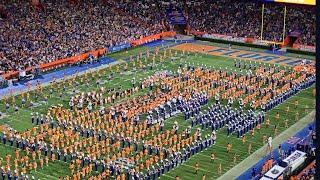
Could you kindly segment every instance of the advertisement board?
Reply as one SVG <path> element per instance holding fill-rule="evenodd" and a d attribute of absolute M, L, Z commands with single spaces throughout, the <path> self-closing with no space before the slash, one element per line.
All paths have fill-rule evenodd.
<path fill-rule="evenodd" d="M 115 45 L 117 46 L 112 46 L 108 47 L 108 52 L 111 53 L 120 51 L 124 49 L 130 48 L 130 43 L 123 43 L 125 44 Z"/>

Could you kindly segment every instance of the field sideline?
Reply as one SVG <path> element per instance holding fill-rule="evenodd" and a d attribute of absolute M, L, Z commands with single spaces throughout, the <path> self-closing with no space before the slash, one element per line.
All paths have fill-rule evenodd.
<path fill-rule="evenodd" d="M 251 143 L 253 152 L 262 147 L 265 143 L 261 142 L 263 134 L 268 135 L 276 136 L 288 128 L 285 127 L 285 121 L 287 118 L 289 127 L 296 123 L 296 112 L 299 112 L 299 119 L 305 116 L 314 110 L 315 100 L 313 93 L 314 85 L 312 87 L 302 91 L 285 102 L 268 112 L 266 118 L 271 120 L 269 128 L 263 123 L 262 129 L 253 136 L 247 134 L 247 141 L 244 145 L 241 140 L 234 135 L 227 137 L 225 128 L 218 130 L 218 139 L 215 145 L 193 156 L 186 162 L 165 174 L 159 179 L 173 179 L 178 174 L 182 180 L 189 180 L 200 179 L 204 173 L 208 179 L 216 179 L 240 162 L 249 156 L 247 146 Z M 194 64 L 197 66 L 205 66 L 209 67 L 234 69 L 234 58 L 198 53 L 192 53 L 179 51 L 175 51 L 177 47 L 173 47 L 173 57 L 165 59 L 165 64 L 161 63 L 159 58 L 156 58 L 156 65 L 152 70 L 148 69 L 141 69 L 134 66 L 132 62 L 126 62 L 114 67 L 96 71 L 95 76 L 91 78 L 90 84 L 81 84 L 77 87 L 69 84 L 70 80 L 66 80 L 67 83 L 61 84 L 58 86 L 48 86 L 43 88 L 43 94 L 49 94 L 49 89 L 53 87 L 53 95 L 49 98 L 47 104 L 40 100 L 42 96 L 38 97 L 38 102 L 33 110 L 26 108 L 20 108 L 19 112 L 15 113 L 12 108 L 0 118 L 0 124 L 6 125 L 20 132 L 30 129 L 34 126 L 31 122 L 31 112 L 46 113 L 48 108 L 54 105 L 62 104 L 64 107 L 68 107 L 69 98 L 75 92 L 85 92 L 99 90 L 95 84 L 98 78 L 102 80 L 104 88 L 116 88 L 121 86 L 122 90 L 130 88 L 133 77 L 138 81 L 140 81 L 148 76 L 153 75 L 155 72 L 167 70 L 175 71 L 180 64 Z M 33 170 L 29 173 L 40 179 L 56 179 L 60 176 L 65 176 L 70 174 L 68 165 L 67 163 L 55 161 L 50 163 L 50 165 L 36 171 Z M 125 52 L 121 52 L 108 55 L 108 57 L 121 61 L 131 55 L 137 55 L 141 52 L 145 51 L 147 47 L 141 47 Z M 170 129 L 176 120 L 183 130 L 190 125 L 190 121 L 185 121 L 181 114 L 168 119 L 165 123 L 165 129 Z M 14 155 L 14 148 L 0 144 L 0 157 L 4 159 L 7 153 Z M 146 89 L 130 96 L 119 100 L 117 102 L 135 97 L 147 93 Z M 145 54 L 140 59 L 146 67 L 151 63 L 151 59 L 145 60 Z M 229 155 L 225 152 L 227 141 L 232 145 L 232 150 Z M 198 174 L 194 174 L 194 166 L 197 161 L 200 165 L 200 170 Z M 0 100 L 0 111 L 5 113 L 5 105 L 4 100 Z M 17 95 L 14 99 L 17 104 L 21 107 L 21 96 Z M 213 151 L 216 155 L 216 160 L 210 163 L 210 155 Z M 233 155 L 235 152 L 238 156 L 236 163 L 233 163 Z M 123 72 L 124 63 L 128 63 L 128 71 Z M 29 96 L 35 100 L 36 92 L 32 91 Z M 221 162 L 222 168 L 222 173 L 218 174 L 218 166 Z M 200 109 L 202 111 L 212 104 L 213 100 L 211 99 L 208 105 Z M 290 113 L 286 116 L 285 109 L 290 106 Z M 109 81 L 107 79 L 112 72 L 114 75 L 113 79 Z M 274 134 L 274 128 L 275 124 L 278 128 L 278 133 Z M 294 103 L 297 99 L 300 102 L 296 109 Z M 204 135 L 212 133 L 208 130 L 203 130 Z M 280 118 L 275 119 L 277 112 L 280 112 Z M 80 77 L 76 77 L 76 81 L 80 81 Z M 63 91 L 63 85 L 67 86 Z M 164 53 L 161 49 L 160 53 Z"/>

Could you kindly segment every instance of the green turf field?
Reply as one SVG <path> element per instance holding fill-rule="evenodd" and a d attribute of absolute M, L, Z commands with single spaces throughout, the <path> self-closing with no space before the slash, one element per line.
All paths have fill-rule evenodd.
<path fill-rule="evenodd" d="M 77 86 L 70 79 L 56 84 L 45 87 L 42 95 L 35 91 L 30 91 L 30 97 L 33 102 L 40 103 L 32 109 L 21 106 L 21 96 L 17 95 L 14 100 L 20 108 L 19 112 L 15 113 L 12 107 L 0 120 L 0 124 L 6 125 L 20 132 L 30 129 L 35 125 L 31 123 L 31 113 L 36 112 L 44 114 L 47 113 L 48 108 L 54 105 L 62 104 L 64 107 L 68 107 L 69 98 L 73 93 L 73 91 L 85 92 L 98 90 L 95 82 L 99 79 L 104 82 L 103 86 L 106 88 L 121 88 L 121 90 L 129 89 L 132 86 L 131 81 L 134 76 L 138 82 L 158 71 L 167 70 L 175 71 L 179 65 L 192 64 L 196 66 L 205 66 L 215 69 L 228 67 L 228 71 L 234 68 L 234 64 L 233 59 L 229 58 L 193 53 L 187 53 L 183 54 L 179 51 L 173 53 L 174 60 L 166 58 L 164 64 L 160 63 L 159 58 L 156 58 L 156 63 L 152 70 L 147 67 L 152 61 L 151 59 L 139 58 L 146 67 L 140 69 L 137 62 L 134 69 L 132 62 L 128 63 L 128 70 L 124 73 L 124 63 L 117 65 L 117 67 L 108 68 L 92 73 L 87 73 L 88 79 Z M 208 179 L 216 179 L 235 165 L 249 156 L 247 147 L 251 144 L 253 152 L 263 146 L 262 138 L 263 134 L 275 136 L 286 129 L 284 123 L 287 118 L 289 127 L 296 122 L 296 112 L 299 112 L 299 119 L 306 115 L 314 109 L 315 99 L 312 93 L 314 86 L 301 92 L 267 113 L 266 119 L 269 118 L 271 122 L 269 128 L 262 124 L 262 129 L 253 136 L 248 134 L 246 144 L 242 143 L 241 139 L 237 139 L 235 135 L 227 137 L 225 128 L 219 130 L 216 144 L 206 150 L 191 157 L 188 161 L 184 163 L 162 176 L 161 179 L 173 179 L 177 175 L 184 180 L 189 180 L 200 179 L 204 173 Z M 50 166 L 27 173 L 34 175 L 38 179 L 57 179 L 62 176 L 70 175 L 69 164 L 67 163 L 55 161 L 56 162 L 50 162 Z M 174 116 L 165 122 L 165 129 L 171 129 L 174 122 L 178 122 L 182 131 L 190 125 L 190 121 L 185 121 L 182 116 Z M 112 54 L 109 57 L 119 60 L 123 60 L 131 55 L 137 55 L 140 51 L 145 51 L 146 47 L 140 47 L 131 50 Z M 14 148 L 0 144 L 0 155 L 3 159 L 7 153 L 14 154 Z M 116 101 L 118 102 L 145 94 L 149 90 L 143 90 L 128 97 Z M 53 89 L 53 94 L 48 99 L 47 104 L 41 102 L 44 98 L 44 94 L 49 94 L 49 88 Z M 226 144 L 229 142 L 233 146 L 230 154 L 226 154 Z M 194 172 L 194 166 L 197 161 L 200 165 L 200 170 L 197 175 Z M 0 100 L 0 111 L 5 113 L 5 105 L 4 100 Z M 213 151 L 217 157 L 214 162 L 210 162 L 210 156 Z M 278 126 L 278 133 L 274 135 L 274 125 Z M 295 100 L 299 101 L 298 108 L 293 107 Z M 218 173 L 218 167 L 221 162 L 222 170 L 221 174 Z M 109 81 L 107 79 L 112 72 L 114 75 L 113 79 Z M 83 76 L 76 76 L 76 81 L 80 82 Z M 210 103 L 205 107 L 201 108 L 201 112 L 214 101 L 210 99 Z M 288 105 L 290 109 L 289 114 L 284 113 Z M 204 136 L 212 131 L 205 130 L 202 134 Z M 277 112 L 280 112 L 280 119 L 275 118 Z M 234 153 L 237 153 L 237 159 L 234 164 Z M 9 102 L 13 99 L 9 96 Z M 108 104 L 105 106 L 112 106 L 112 104 Z M 26 106 L 29 106 L 27 101 Z"/>

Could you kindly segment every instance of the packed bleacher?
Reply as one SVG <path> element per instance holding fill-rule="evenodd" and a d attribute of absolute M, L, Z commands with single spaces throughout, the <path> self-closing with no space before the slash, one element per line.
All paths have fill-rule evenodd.
<path fill-rule="evenodd" d="M 9 1 L 1 11 L 6 13 L 8 17 L 0 20 L 0 47 L 1 71 L 16 70 L 20 68 L 24 68 L 38 64 L 52 61 L 103 47 L 107 47 L 139 38 L 141 36 L 146 36 L 154 34 L 161 31 L 163 27 L 157 23 L 147 27 L 143 26 L 143 24 L 133 20 L 132 16 L 119 15 L 114 4 L 109 2 L 83 1 L 75 4 L 71 4 L 67 1 L 45 1 L 40 8 L 33 8 L 26 0 L 24 3 L 13 1 Z"/>
<path fill-rule="evenodd" d="M 228 3 L 224 3 L 221 1 L 215 1 L 209 4 L 203 0 L 202 3 L 192 4 L 188 4 L 188 18 L 190 27 L 195 30 L 207 32 L 209 34 L 222 34 L 234 36 L 239 36 L 243 37 L 247 36 L 251 36 L 255 37 L 259 35 L 259 26 L 256 24 L 259 19 L 260 18 L 255 15 L 259 14 L 260 9 L 253 3 L 247 3 L 245 7 L 243 7 L 243 3 L 232 2 Z M 242 9 L 245 8 L 246 10 Z"/>
<path fill-rule="evenodd" d="M 159 6 L 158 1 L 154 0 L 146 0 L 144 1 L 126 1 L 122 3 L 117 3 L 116 7 L 117 6 L 120 9 L 125 10 L 123 11 L 127 12 L 134 17 L 141 19 L 149 25 L 157 26 L 161 25 L 163 18 L 165 15 L 164 13 L 159 11 L 160 7 Z"/>
<path fill-rule="evenodd" d="M 220 0 L 209 3 L 204 1 L 194 3 L 189 3 L 188 6 L 189 24 L 192 30 L 204 31 L 208 33 L 224 34 L 227 35 L 245 37 L 260 38 L 261 26 L 261 16 L 262 6 L 261 2 L 248 0 L 244 1 L 224 0 Z M 286 34 L 295 31 L 302 33 L 300 44 L 315 45 L 315 7 L 307 7 L 295 5 L 287 5 L 286 24 Z M 265 5 L 264 14 L 264 26 L 263 39 L 271 41 L 282 41 L 284 6 L 283 4 L 269 3 Z"/>
<path fill-rule="evenodd" d="M 288 14 L 287 19 L 288 23 L 285 25 L 289 26 L 287 28 L 289 32 L 292 32 L 296 30 L 303 32 L 300 40 L 300 44 L 315 46 L 316 44 L 316 36 L 315 38 L 316 30 L 316 12 L 315 7 L 311 7 L 301 8 L 297 7 L 295 8 L 288 8 Z"/>
<path fill-rule="evenodd" d="M 129 0 L 124 3 L 121 6 L 133 14 L 135 14 L 141 18 L 148 19 L 151 25 L 150 18 L 158 22 L 162 19 L 167 19 L 166 12 L 169 8 L 180 8 L 188 19 L 188 25 L 191 29 L 210 33 L 230 35 L 237 37 L 250 37 L 259 39 L 261 31 L 262 1 L 250 0 L 222 0 L 210 1 L 206 0 L 196 1 L 172 1 L 164 0 L 160 1 L 148 0 L 137 2 Z M 263 39 L 271 41 L 282 41 L 283 27 L 284 6 L 287 6 L 286 21 L 286 34 L 293 32 L 297 32 L 301 33 L 300 44 L 315 46 L 315 26 L 316 28 L 315 10 L 315 6 L 307 6 L 276 3 L 266 3 L 264 7 L 264 16 Z"/>
<path fill-rule="evenodd" d="M 34 8 L 28 1 L 18 2 L 10 0 L 0 6 L 0 71 L 7 72 L 11 70 L 17 70 L 32 66 L 83 53 L 100 48 L 125 43 L 143 36 L 151 35 L 172 28 L 167 21 L 166 13 L 168 8 L 176 7 L 181 9 L 186 17 L 188 27 L 192 30 L 202 31 L 211 34 L 222 34 L 237 37 L 245 37 L 260 38 L 261 20 L 261 2 L 249 0 L 224 0 L 210 1 L 206 0 L 185 2 L 184 1 L 174 2 L 165 0 L 159 1 L 153 0 L 135 1 L 131 0 L 123 1 L 113 1 L 95 0 L 83 1 L 78 0 L 68 1 L 43 1 L 40 7 Z M 287 7 L 287 21 L 286 25 L 287 33 L 300 31 L 301 37 L 298 43 L 306 45 L 315 45 L 315 8 L 293 5 Z M 270 3 L 265 5 L 263 40 L 282 41 L 283 21 L 283 4 Z"/>

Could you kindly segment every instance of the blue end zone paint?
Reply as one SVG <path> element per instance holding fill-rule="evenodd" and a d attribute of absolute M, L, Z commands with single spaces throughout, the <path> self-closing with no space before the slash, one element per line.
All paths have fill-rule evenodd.
<path fill-rule="evenodd" d="M 276 56 L 268 55 L 256 52 L 245 52 L 241 54 L 232 55 L 235 53 L 241 52 L 241 50 L 231 50 L 223 48 L 219 48 L 217 49 L 207 51 L 210 52 L 216 52 L 223 53 L 219 55 L 234 57 L 235 58 L 251 58 L 251 59 L 265 62 L 270 61 L 275 61 L 275 60 L 280 58 L 280 56 Z"/>
<path fill-rule="evenodd" d="M 221 54 L 227 56 L 228 56 L 234 53 L 240 52 L 241 51 L 233 50 L 229 50 L 229 52 Z"/>
<path fill-rule="evenodd" d="M 265 61 L 273 61 L 280 58 L 279 56 L 262 56 L 264 57 L 259 57 L 253 59 L 255 59 Z"/>
<path fill-rule="evenodd" d="M 275 53 L 271 52 L 273 51 L 267 50 L 262 53 L 265 53 L 272 54 L 284 57 L 289 57 L 284 55 L 288 53 L 280 51 L 275 51 Z M 275 62 L 277 63 L 281 63 L 286 61 L 293 60 L 297 59 L 298 58 L 294 58 L 290 59 L 284 59 L 276 61 Z M 202 45 L 208 45 L 208 43 L 201 41 L 197 40 L 195 41 L 194 42 L 194 43 Z M 255 53 L 261 53 L 263 52 L 259 51 L 252 49 L 254 50 L 243 50 L 245 51 L 249 51 Z M 294 64 L 301 63 L 299 62 L 291 62 Z M 207 51 L 210 52 L 214 52 L 215 50 L 211 51 Z M 241 50 L 242 49 L 238 49 L 234 48 L 237 50 Z M 233 48 L 230 50 L 234 50 Z M 292 63 L 288 64 L 289 65 Z"/>
<path fill-rule="evenodd" d="M 270 50 L 266 50 L 265 53 L 272 54 L 281 55 L 282 56 L 286 54 L 287 53 L 283 51 L 279 51 L 275 50 L 274 52 Z"/>
<path fill-rule="evenodd" d="M 294 135 L 293 137 L 296 137 L 300 139 L 296 144 L 292 144 L 288 143 L 288 140 L 282 143 L 281 145 L 283 150 L 287 151 L 298 143 L 304 140 L 305 137 L 310 133 L 309 128 L 311 125 L 312 129 L 315 129 L 315 122 L 311 123 L 306 126 Z M 245 180 L 252 179 L 251 175 L 252 169 L 253 168 L 255 168 L 258 175 L 259 173 L 257 172 L 261 172 L 262 167 L 265 162 L 271 157 L 269 156 L 263 157 L 260 161 L 250 168 L 241 174 L 237 179 L 238 180 Z M 274 158 L 274 160 L 277 160 L 279 158 L 278 147 L 277 145 L 277 148 L 273 149 L 272 153 Z"/>
<path fill-rule="evenodd" d="M 76 65 L 77 66 L 72 66 L 64 69 L 58 70 L 48 73 L 42 74 L 40 78 L 29 81 L 32 85 L 33 86 L 35 85 L 37 81 L 40 81 L 42 83 L 50 82 L 53 78 L 54 77 L 58 79 L 65 77 L 63 76 L 68 76 L 84 71 L 92 69 L 90 68 L 95 68 L 102 65 L 109 64 L 115 61 L 116 60 L 107 57 L 103 57 L 99 59 L 99 61 L 92 64 L 88 64 L 80 66 Z M 16 86 L 12 86 L 2 89 L 0 89 L 0 98 L 10 94 L 10 91 L 14 91 L 13 92 L 25 90 L 27 89 L 27 81 L 20 83 Z"/>
<path fill-rule="evenodd" d="M 221 52 L 230 51 L 224 48 L 217 48 L 219 49 L 210 50 L 206 52 Z"/>
<path fill-rule="evenodd" d="M 241 54 L 236 57 L 245 58 L 251 58 L 258 59 L 262 57 L 264 57 L 260 54 L 246 53 L 245 54 Z"/>
<path fill-rule="evenodd" d="M 229 56 L 235 53 L 242 52 L 239 50 L 231 50 L 223 48 L 217 48 L 219 49 L 210 50 L 206 52 L 221 52 L 222 54 L 220 55 Z M 248 53 L 247 55 L 249 55 Z"/>
<path fill-rule="evenodd" d="M 280 60 L 274 62 L 278 63 L 281 63 L 292 60 L 292 58 L 287 58 L 285 59 Z"/>
<path fill-rule="evenodd" d="M 302 60 L 299 60 L 295 61 L 286 63 L 289 65 L 293 65 L 298 64 L 302 62 Z"/>

